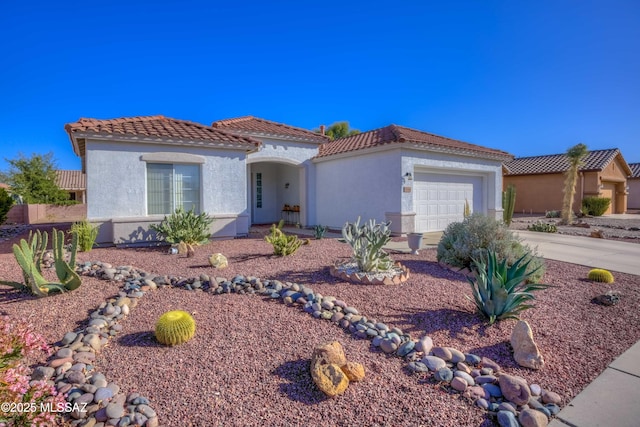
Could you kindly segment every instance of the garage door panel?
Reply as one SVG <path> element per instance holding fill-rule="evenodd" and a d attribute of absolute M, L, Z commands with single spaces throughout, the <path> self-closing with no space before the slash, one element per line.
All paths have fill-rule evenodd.
<path fill-rule="evenodd" d="M 482 176 L 461 175 L 416 173 L 414 184 L 414 207 L 416 214 L 416 231 L 420 232 L 444 230 L 450 223 L 463 220 L 465 200 L 474 211 L 474 194 L 476 202 L 480 202 L 477 197 L 482 195 Z"/>

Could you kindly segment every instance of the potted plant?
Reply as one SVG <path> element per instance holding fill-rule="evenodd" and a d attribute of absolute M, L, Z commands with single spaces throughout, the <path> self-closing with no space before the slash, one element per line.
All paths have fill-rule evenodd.
<path fill-rule="evenodd" d="M 412 251 L 412 254 L 415 255 L 419 254 L 419 249 L 421 248 L 423 239 L 423 233 L 418 233 L 414 232 L 412 233 L 408 233 L 408 243 L 409 247 Z"/>

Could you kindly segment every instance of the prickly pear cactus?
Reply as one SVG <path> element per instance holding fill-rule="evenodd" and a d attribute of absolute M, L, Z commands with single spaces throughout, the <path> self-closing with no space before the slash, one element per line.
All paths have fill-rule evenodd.
<path fill-rule="evenodd" d="M 155 329 L 155 335 L 157 340 L 162 344 L 172 346 L 184 343 L 189 340 L 194 336 L 196 327 L 193 317 L 187 312 L 180 310 L 175 310 L 164 313 L 158 320 Z"/>

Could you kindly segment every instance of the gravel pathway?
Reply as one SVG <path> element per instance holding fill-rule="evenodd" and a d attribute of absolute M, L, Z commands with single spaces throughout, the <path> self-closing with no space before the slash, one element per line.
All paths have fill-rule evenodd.
<path fill-rule="evenodd" d="M 150 398 L 163 426 L 229 425 L 399 425 L 466 426 L 493 425 L 486 412 L 472 406 L 469 401 L 440 388 L 423 374 L 410 375 L 399 358 L 389 357 L 372 348 L 369 341 L 354 339 L 330 322 L 314 319 L 299 309 L 256 296 L 236 295 L 209 295 L 167 288 L 149 292 L 123 323 L 123 331 L 105 349 L 96 362 L 102 371 L 125 390 L 136 390 Z M 521 316 L 530 323 L 547 365 L 540 372 L 518 367 L 512 359 L 508 342 L 515 321 L 508 320 L 489 327 L 474 311 L 474 305 L 464 297 L 471 292 L 463 276 L 435 263 L 435 250 L 423 250 L 419 255 L 393 254 L 394 258 L 408 266 L 412 272 L 408 282 L 398 286 L 364 286 L 340 282 L 329 275 L 329 264 L 348 259 L 349 248 L 333 239 L 315 240 L 288 258 L 272 257 L 270 245 L 258 238 L 213 242 L 197 248 L 194 259 L 168 254 L 165 248 L 129 249 L 102 248 L 78 255 L 79 261 L 103 261 L 116 265 L 132 265 L 153 273 L 193 277 L 202 273 L 229 278 L 241 274 L 306 284 L 324 295 L 335 295 L 371 318 L 402 328 L 416 338 L 428 333 L 437 345 L 448 346 L 494 359 L 507 371 L 560 394 L 564 405 L 592 381 L 615 358 L 640 339 L 640 277 L 617 273 L 614 285 L 595 284 L 585 280 L 588 268 L 548 260 L 545 281 L 556 286 L 538 294 L 537 307 Z M 85 320 L 88 312 L 109 296 L 117 294 L 117 284 L 85 277 L 81 288 L 69 294 L 37 300 L 0 286 L 0 313 L 33 320 L 35 328 L 53 343 Z M 363 382 L 352 384 L 346 394 L 336 399 L 326 399 L 313 387 L 307 366 L 314 345 L 336 339 L 343 343 L 348 359 L 363 363 L 368 373 Z M 198 328 L 194 340 L 172 349 L 158 346 L 152 338 L 153 323 L 164 311 L 179 308 L 194 313 Z M 0 243 L 0 278 L 20 281 L 21 275 L 7 243 Z M 591 303 L 592 298 L 611 289 L 622 292 L 622 303 L 609 308 Z M 229 258 L 229 268 L 214 272 L 206 261 L 209 254 L 220 251 Z"/>

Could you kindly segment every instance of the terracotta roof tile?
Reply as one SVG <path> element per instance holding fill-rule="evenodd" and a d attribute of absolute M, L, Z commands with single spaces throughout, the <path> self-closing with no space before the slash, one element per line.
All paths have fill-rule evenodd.
<path fill-rule="evenodd" d="M 632 172 L 631 174 L 631 178 L 640 178 L 640 163 L 630 163 L 629 166 Z"/>
<path fill-rule="evenodd" d="M 511 161 L 504 164 L 508 172 L 506 175 L 522 175 L 535 174 L 556 173 L 565 172 L 569 167 L 568 157 L 564 154 L 560 154 L 537 156 L 516 158 Z M 584 160 L 584 165 L 579 169 L 582 171 L 595 171 L 604 169 L 620 152 L 618 148 L 614 149 L 598 150 L 589 151 Z"/>
<path fill-rule="evenodd" d="M 56 183 L 61 189 L 68 190 L 82 190 L 86 189 L 86 179 L 85 175 L 82 171 L 78 170 L 56 170 Z"/>
<path fill-rule="evenodd" d="M 165 138 L 171 140 L 208 142 L 237 144 L 242 145 L 247 144 L 258 146 L 260 142 L 251 138 L 235 135 L 227 131 L 188 121 L 169 118 L 159 115 L 154 116 L 143 116 L 101 120 L 101 119 L 82 118 L 76 122 L 67 124 L 64 129 L 71 135 L 77 133 L 84 133 L 104 135 L 114 135 L 152 137 Z"/>
<path fill-rule="evenodd" d="M 385 127 L 342 138 L 323 144 L 320 148 L 318 158 L 390 144 L 411 143 L 437 150 L 455 151 L 455 152 L 487 156 L 501 160 L 512 160 L 512 155 L 506 152 L 460 141 L 413 129 L 392 124 Z"/>
<path fill-rule="evenodd" d="M 242 117 L 234 118 L 216 121 L 212 123 L 212 127 L 220 129 L 223 128 L 236 133 L 254 135 L 275 136 L 312 142 L 322 143 L 327 141 L 328 137 L 309 130 L 280 123 L 251 116 L 244 116 Z"/>

